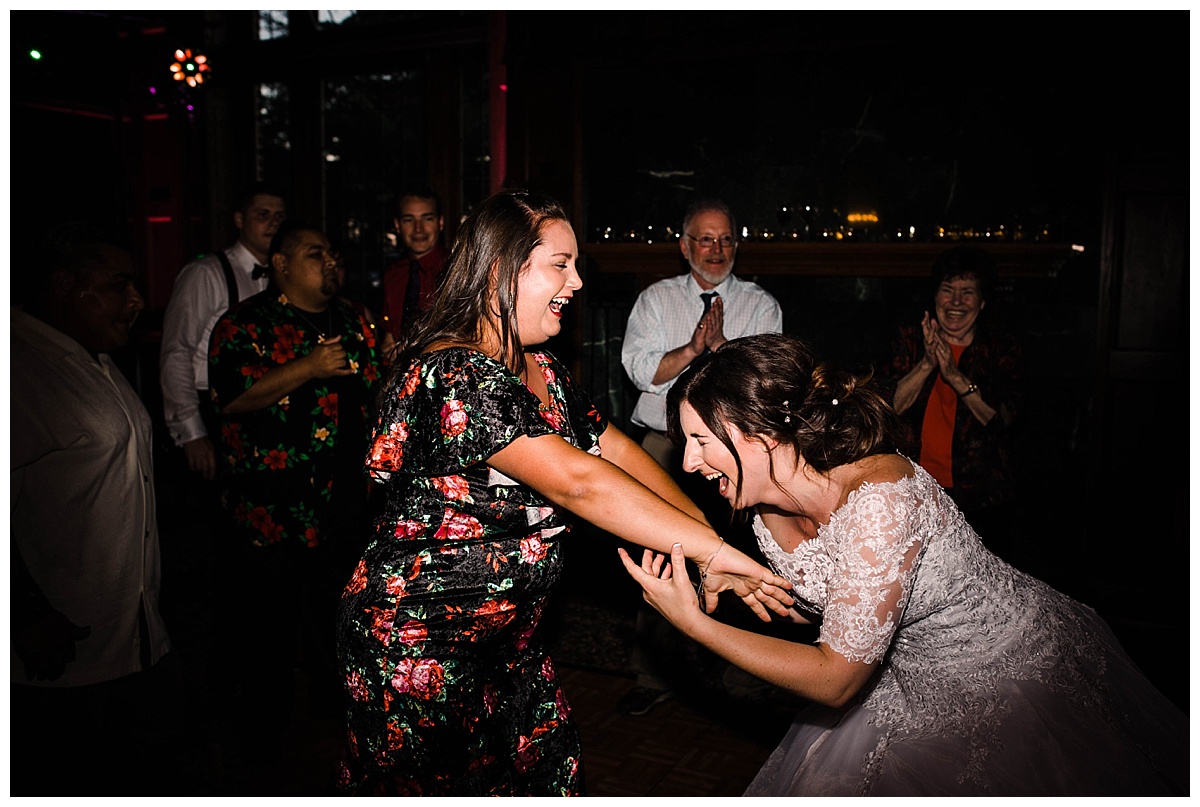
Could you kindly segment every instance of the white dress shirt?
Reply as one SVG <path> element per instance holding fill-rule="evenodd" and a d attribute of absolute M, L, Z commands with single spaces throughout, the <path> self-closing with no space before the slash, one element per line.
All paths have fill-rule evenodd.
<path fill-rule="evenodd" d="M 177 445 L 205 436 L 206 432 L 196 391 L 208 389 L 208 360 L 209 338 L 216 322 L 231 305 L 224 273 L 219 260 L 215 255 L 208 255 L 185 266 L 177 276 L 164 316 L 160 360 L 160 382 L 163 398 L 164 418 L 170 434 Z M 230 261 L 237 284 L 240 300 L 265 289 L 267 277 L 252 279 L 252 272 L 258 261 L 239 240 L 224 251 Z"/>
<path fill-rule="evenodd" d="M 705 292 L 690 273 L 658 281 L 646 288 L 636 300 L 629 317 L 622 347 L 622 363 L 628 375 L 641 393 L 632 414 L 633 423 L 659 431 L 667 429 L 666 396 L 675 379 L 659 384 L 652 383 L 663 355 L 688 343 L 704 310 L 701 294 Z M 757 284 L 731 275 L 714 289 L 723 299 L 723 332 L 726 339 L 766 333 L 782 333 L 782 311 L 776 299 Z"/>
<path fill-rule="evenodd" d="M 90 636 L 76 643 L 76 657 L 57 681 L 26 680 L 23 661 L 11 651 L 11 682 L 54 687 L 78 686 L 115 679 L 140 670 L 139 607 L 144 606 L 149 632 L 149 659 L 154 664 L 170 647 L 159 608 L 160 560 L 153 483 L 151 419 L 135 391 L 106 354 L 94 359 L 78 342 L 28 314 L 14 308 L 11 313 L 11 426 L 10 532 L 31 574 L 50 604 L 78 626 L 90 626 Z"/>

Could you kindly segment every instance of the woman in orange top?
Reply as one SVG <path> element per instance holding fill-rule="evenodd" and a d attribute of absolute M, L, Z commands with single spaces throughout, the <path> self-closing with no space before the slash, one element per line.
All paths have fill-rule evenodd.
<path fill-rule="evenodd" d="M 932 267 L 933 313 L 926 311 L 919 326 L 902 329 L 893 354 L 891 373 L 893 406 L 908 426 L 912 450 L 921 465 L 949 492 L 985 540 L 1002 528 L 1000 520 L 1014 497 L 1009 458 L 1009 435 L 1020 400 L 1021 348 L 1013 338 L 987 328 L 983 313 L 995 282 L 995 270 L 989 253 L 974 247 L 956 247 L 945 252 Z"/>

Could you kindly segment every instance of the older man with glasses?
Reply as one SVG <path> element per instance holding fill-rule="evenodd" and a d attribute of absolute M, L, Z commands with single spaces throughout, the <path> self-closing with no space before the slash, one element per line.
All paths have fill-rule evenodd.
<path fill-rule="evenodd" d="M 736 223 L 729 206 L 719 199 L 701 199 L 690 205 L 684 217 L 680 249 L 691 271 L 650 285 L 638 297 L 629 316 L 622 351 L 622 364 L 641 394 L 630 419 L 645 431 L 641 446 L 672 474 L 712 521 L 714 511 L 728 512 L 726 503 L 710 489 L 697 489 L 693 479 L 682 473 L 679 451 L 666 436 L 666 397 L 673 382 L 697 357 L 717 348 L 729 339 L 757 334 L 782 332 L 782 313 L 778 301 L 756 283 L 739 279 L 732 273 L 737 251 Z M 617 705 L 620 713 L 642 715 L 672 695 L 667 673 L 655 660 L 648 645 L 664 646 L 649 636 L 664 621 L 644 604 L 639 611 L 631 665 L 637 673 L 637 686 Z M 665 630 L 665 642 L 678 641 Z"/>

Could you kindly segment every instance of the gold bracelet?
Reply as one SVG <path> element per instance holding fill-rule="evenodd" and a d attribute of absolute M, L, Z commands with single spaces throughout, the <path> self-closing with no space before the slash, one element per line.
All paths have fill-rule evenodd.
<path fill-rule="evenodd" d="M 966 389 L 962 392 L 958 394 L 958 397 L 964 398 L 974 393 L 978 392 L 978 386 L 974 383 L 970 383 Z"/>

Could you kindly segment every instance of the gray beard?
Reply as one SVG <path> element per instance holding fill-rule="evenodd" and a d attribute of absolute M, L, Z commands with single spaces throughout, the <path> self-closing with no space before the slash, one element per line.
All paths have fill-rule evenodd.
<path fill-rule="evenodd" d="M 734 261 L 730 261 L 727 271 L 722 274 L 719 278 L 704 269 L 703 266 L 699 267 L 693 266 L 693 270 L 703 279 L 714 286 L 718 285 L 725 280 L 732 274 Z"/>

